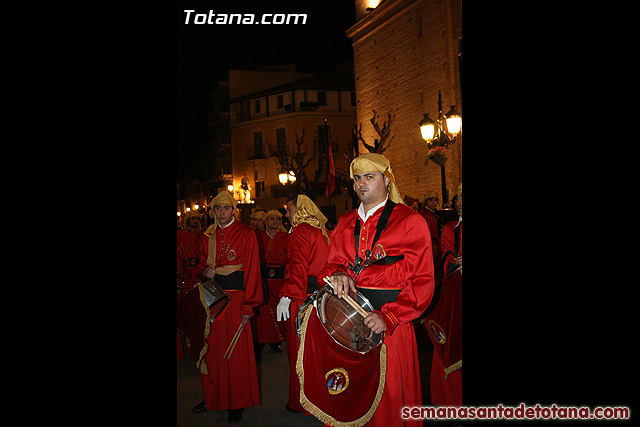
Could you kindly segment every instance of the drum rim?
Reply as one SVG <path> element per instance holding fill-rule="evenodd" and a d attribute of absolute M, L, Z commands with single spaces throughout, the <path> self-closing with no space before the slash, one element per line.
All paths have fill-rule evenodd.
<path fill-rule="evenodd" d="M 328 329 L 321 309 L 326 305 L 325 301 L 331 297 L 338 297 L 331 291 L 333 290 L 325 286 L 317 292 L 315 298 L 317 303 L 316 313 L 323 327 L 330 337 L 339 345 L 349 350 L 362 354 L 364 354 L 374 349 L 382 344 L 382 335 L 374 332 L 370 330 L 373 338 L 377 336 L 377 341 L 375 345 L 367 350 L 363 351 L 347 347 L 336 339 L 332 333 Z M 373 307 L 369 300 L 364 295 L 357 290 L 355 294 L 358 298 L 358 303 L 360 303 L 363 308 L 373 311 Z M 370 341 L 375 342 L 374 339 L 368 338 Z"/>

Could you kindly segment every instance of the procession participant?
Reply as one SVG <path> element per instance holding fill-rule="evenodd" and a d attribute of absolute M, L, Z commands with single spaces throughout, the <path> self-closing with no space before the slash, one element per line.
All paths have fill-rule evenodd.
<path fill-rule="evenodd" d="M 383 341 L 386 346 L 386 383 L 382 397 L 369 425 L 382 426 L 421 423 L 410 420 L 402 420 L 400 415 L 402 407 L 422 406 L 422 398 L 417 347 L 412 321 L 420 316 L 428 306 L 433 294 L 434 285 L 432 249 L 428 226 L 418 213 L 402 203 L 389 162 L 384 156 L 374 153 L 366 153 L 353 160 L 350 166 L 350 175 L 354 182 L 354 188 L 361 202 L 359 208 L 343 215 L 333 233 L 331 249 L 327 264 L 317 277 L 321 280 L 328 276 L 335 294 L 342 298 L 349 290 L 359 291 L 367 297 L 376 310 L 364 318 L 364 322 L 375 334 L 384 332 Z M 355 270 L 349 267 L 350 262 L 356 264 L 356 256 L 362 258 L 361 269 L 354 284 Z"/>
<path fill-rule="evenodd" d="M 455 209 L 457 212 L 458 216 L 457 220 L 447 222 L 443 228 L 441 236 L 441 241 L 442 253 L 444 254 L 448 251 L 454 252 L 455 256 L 450 253 L 445 261 L 445 272 L 450 272 L 460 266 L 462 266 L 462 183 L 459 184 L 455 198 Z"/>
<path fill-rule="evenodd" d="M 229 192 L 223 191 L 211 201 L 212 210 L 210 214 L 215 222 L 204 232 L 208 238 L 206 267 L 203 272 L 206 277 L 212 278 L 231 296 L 228 305 L 211 324 L 209 334 L 206 340 L 208 347 L 204 349 L 199 360 L 200 376 L 204 394 L 204 401 L 192 408 L 193 413 L 223 409 L 229 410 L 228 421 L 240 421 L 244 408 L 260 404 L 259 388 L 250 327 L 243 327 L 254 314 L 254 308 L 261 303 L 263 298 L 261 285 L 258 246 L 254 230 L 234 218 L 237 203 Z M 229 351 L 237 331 L 241 331 L 228 359 L 224 357 Z"/>
<path fill-rule="evenodd" d="M 201 273 L 206 261 L 206 238 L 201 229 L 201 220 L 198 212 L 194 210 L 186 213 L 184 229 L 177 230 L 177 302 L 191 307 L 179 311 L 179 313 L 190 313 L 196 310 L 201 310 L 199 301 L 195 298 L 184 299 L 204 277 Z M 198 316 L 181 315 L 178 321 L 178 327 L 185 330 L 178 333 L 178 360 L 183 359 L 183 344 L 180 337 L 180 333 L 185 334 L 185 331 L 194 331 L 200 330 L 193 322 L 197 322 Z M 192 357 L 197 356 L 195 349 L 191 348 L 191 342 L 187 336 L 185 344 Z"/>
<path fill-rule="evenodd" d="M 284 272 L 288 259 L 288 248 L 289 236 L 282 225 L 282 214 L 276 210 L 269 210 L 265 216 L 266 230 L 257 231 L 263 284 L 263 290 L 264 302 L 258 307 L 258 311 L 255 317 L 258 345 L 260 349 L 255 351 L 260 352 L 264 344 L 268 343 L 273 351 L 282 352 L 281 342 L 285 341 L 285 331 L 284 322 L 278 322 L 276 316 L 280 290 L 284 281 Z"/>
<path fill-rule="evenodd" d="M 461 281 L 461 272 L 454 273 L 462 264 L 462 182 L 457 189 L 455 207 L 459 216 L 458 221 L 450 221 L 444 226 L 441 238 L 442 251 L 444 255 L 451 250 L 444 262 L 444 278 L 441 285 L 440 298 L 433 312 L 427 318 L 425 325 L 434 344 L 434 348 L 430 378 L 431 403 L 441 406 L 460 406 L 462 402 L 461 339 Z"/>
<path fill-rule="evenodd" d="M 265 221 L 265 211 L 259 210 L 251 214 L 251 224 L 253 228 L 257 231 L 260 231 L 265 229 L 264 225 Z"/>
<path fill-rule="evenodd" d="M 204 234 L 201 230 L 201 220 L 197 211 L 191 211 L 186 213 L 185 218 L 185 225 L 184 229 L 177 230 L 178 255 L 178 278 L 184 283 L 182 291 L 178 296 L 179 299 L 194 287 L 199 282 L 203 279 L 202 272 L 206 258 L 206 238 Z"/>
<path fill-rule="evenodd" d="M 330 235 L 325 226 L 327 219 L 313 201 L 304 195 L 299 195 L 287 201 L 287 216 L 290 220 L 292 226 L 289 238 L 289 262 L 285 268 L 285 279 L 279 294 L 280 298 L 277 308 L 277 320 L 285 320 L 285 325 L 287 345 L 287 354 L 289 362 L 289 399 L 284 408 L 291 412 L 306 412 L 300 403 L 300 387 L 296 370 L 297 355 L 300 343 L 296 329 L 296 317 L 300 306 L 308 296 L 318 289 L 318 274 L 326 262 L 330 247 Z"/>
<path fill-rule="evenodd" d="M 434 259 L 437 259 L 440 252 L 439 234 L 436 213 L 436 208 L 439 201 L 437 192 L 433 191 L 428 191 L 425 195 L 424 204 L 418 212 L 424 217 L 427 222 L 429 228 L 432 244 L 432 251 Z"/>

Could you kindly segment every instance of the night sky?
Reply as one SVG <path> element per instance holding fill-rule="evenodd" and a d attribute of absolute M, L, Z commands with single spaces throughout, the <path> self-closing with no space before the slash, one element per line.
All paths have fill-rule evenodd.
<path fill-rule="evenodd" d="M 342 60 L 353 60 L 353 52 L 350 39 L 346 37 L 345 31 L 355 23 L 355 7 L 353 1 L 348 0 L 312 2 L 291 0 L 260 3 L 247 0 L 219 0 L 213 1 L 179 0 L 176 14 L 177 28 L 177 179 L 179 180 L 186 174 L 201 150 L 205 147 L 210 134 L 207 124 L 207 116 L 210 110 L 209 96 L 220 80 L 227 80 L 226 71 L 231 68 L 240 69 L 252 69 L 259 66 L 296 63 L 298 72 L 329 72 Z M 263 14 L 307 13 L 307 24 L 255 25 L 227 24 L 194 24 L 194 14 L 209 14 L 210 9 L 216 15 L 224 13 L 254 14 L 257 22 Z M 196 10 L 191 15 L 189 24 L 185 24 L 186 14 L 183 10 Z"/>

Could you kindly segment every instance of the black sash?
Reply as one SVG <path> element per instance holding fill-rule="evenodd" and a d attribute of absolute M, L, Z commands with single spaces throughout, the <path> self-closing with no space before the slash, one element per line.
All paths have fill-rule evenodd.
<path fill-rule="evenodd" d="M 284 272 L 285 266 L 263 266 L 261 270 L 261 274 L 263 279 L 284 279 Z"/>
<path fill-rule="evenodd" d="M 244 271 L 236 271 L 226 276 L 219 274 L 215 274 L 215 280 L 217 284 L 221 287 L 226 290 L 240 290 L 244 289 Z"/>
<path fill-rule="evenodd" d="M 386 303 L 391 302 L 395 302 L 401 290 L 385 289 L 375 289 L 361 288 L 356 286 L 356 289 L 365 296 L 376 310 L 380 310 L 382 306 Z"/>
<path fill-rule="evenodd" d="M 318 285 L 317 278 L 316 276 L 308 276 L 307 293 L 307 295 L 313 293 L 319 289 Z"/>

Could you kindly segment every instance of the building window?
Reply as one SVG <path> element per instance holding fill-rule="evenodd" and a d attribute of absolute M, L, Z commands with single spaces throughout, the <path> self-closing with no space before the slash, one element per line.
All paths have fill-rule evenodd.
<path fill-rule="evenodd" d="M 319 105 L 327 105 L 327 95 L 325 91 L 318 91 L 317 94 L 317 101 Z"/>
<path fill-rule="evenodd" d="M 265 190 L 264 179 L 264 175 L 265 175 L 263 171 L 254 170 L 254 180 L 255 184 L 256 198 L 266 197 Z"/>
<path fill-rule="evenodd" d="M 242 104 L 242 121 L 246 121 L 251 120 L 250 102 L 248 101 L 243 101 Z"/>
<path fill-rule="evenodd" d="M 277 98 L 277 108 L 280 109 L 284 108 L 284 99 L 283 95 L 278 95 Z"/>
<path fill-rule="evenodd" d="M 261 109 L 260 108 L 260 100 L 255 100 L 255 113 L 260 113 Z"/>
<path fill-rule="evenodd" d="M 254 158 L 264 158 L 263 143 L 262 136 L 262 132 L 255 132 L 253 133 L 254 139 Z"/>
<path fill-rule="evenodd" d="M 283 127 L 283 129 L 278 129 L 276 130 L 277 150 L 280 152 L 285 152 L 286 150 L 286 131 Z"/>

